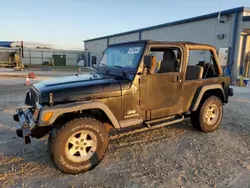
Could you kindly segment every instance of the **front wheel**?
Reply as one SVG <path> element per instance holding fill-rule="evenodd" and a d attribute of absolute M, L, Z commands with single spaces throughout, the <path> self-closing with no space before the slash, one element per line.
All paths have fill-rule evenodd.
<path fill-rule="evenodd" d="M 197 128 L 201 129 L 202 131 L 207 133 L 216 130 L 219 126 L 221 122 L 223 115 L 223 105 L 221 99 L 216 96 L 210 96 L 201 104 L 197 111 L 191 113 L 191 121 L 194 127 Z"/>
<path fill-rule="evenodd" d="M 66 173 L 72 174 L 76 174 L 87 171 L 99 164 L 106 152 L 108 145 L 108 133 L 107 133 L 104 125 L 100 122 L 92 118 L 85 117 L 73 120 L 58 128 L 56 127 L 53 128 L 50 134 L 48 142 L 48 148 L 53 162 L 56 167 L 60 170 Z"/>

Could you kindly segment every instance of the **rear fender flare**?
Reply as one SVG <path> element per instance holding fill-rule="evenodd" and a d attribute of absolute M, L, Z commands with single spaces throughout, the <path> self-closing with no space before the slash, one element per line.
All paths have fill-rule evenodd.
<path fill-rule="evenodd" d="M 220 90 L 223 98 L 223 102 L 227 100 L 226 99 L 224 91 L 222 87 L 222 85 L 218 84 L 214 84 L 212 85 L 202 86 L 199 88 L 197 90 L 193 99 L 190 107 L 190 111 L 196 111 L 198 108 L 203 96 L 206 91 L 218 89 Z"/>
<path fill-rule="evenodd" d="M 81 111 L 91 109 L 99 109 L 103 111 L 107 116 L 116 129 L 120 129 L 120 125 L 119 123 L 112 112 L 111 111 L 104 103 L 98 102 L 75 102 L 77 103 L 73 103 L 58 105 L 53 106 L 42 109 L 40 113 L 40 117 L 44 117 L 45 113 L 52 112 L 53 114 L 49 121 L 47 121 L 39 120 L 38 126 L 41 127 L 49 126 L 53 124 L 58 117 L 63 114 L 66 113 Z"/>

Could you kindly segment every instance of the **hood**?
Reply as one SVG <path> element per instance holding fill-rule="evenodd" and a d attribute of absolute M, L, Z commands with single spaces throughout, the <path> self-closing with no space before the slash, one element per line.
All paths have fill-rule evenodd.
<path fill-rule="evenodd" d="M 109 97 L 113 97 L 122 96 L 122 91 L 121 93 L 122 88 L 131 86 L 129 80 L 124 81 L 124 80 L 120 81 L 117 77 L 107 75 L 91 73 L 82 74 L 81 75 L 64 77 L 43 81 L 33 85 L 34 89 L 39 93 L 39 104 L 45 103 L 49 103 L 49 97 L 50 93 L 53 93 L 53 102 L 58 103 L 68 102 L 72 101 L 87 100 L 102 98 Z"/>

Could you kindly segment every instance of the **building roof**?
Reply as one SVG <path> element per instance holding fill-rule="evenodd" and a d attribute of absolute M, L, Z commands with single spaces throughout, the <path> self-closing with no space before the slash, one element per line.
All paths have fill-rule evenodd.
<path fill-rule="evenodd" d="M 84 41 L 84 42 L 88 42 L 97 40 L 104 39 L 110 37 L 114 37 L 123 35 L 127 34 L 131 34 L 137 32 L 145 31 L 153 29 L 161 28 L 163 27 L 172 26 L 180 24 L 202 20 L 217 17 L 219 14 L 219 12 L 214 12 L 216 13 L 212 13 L 200 16 L 190 18 L 177 21 L 166 23 L 158 25 L 148 27 L 134 30 L 129 31 L 105 36 L 91 39 L 85 40 Z M 250 7 L 246 7 L 242 6 L 243 7 L 239 7 L 222 11 L 220 16 L 232 14 L 237 12 L 241 12 L 247 10 L 245 11 L 250 11 Z"/>

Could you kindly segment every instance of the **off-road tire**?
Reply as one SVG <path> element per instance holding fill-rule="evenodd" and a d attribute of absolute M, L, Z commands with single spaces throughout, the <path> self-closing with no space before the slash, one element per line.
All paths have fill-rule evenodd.
<path fill-rule="evenodd" d="M 222 102 L 220 98 L 216 96 L 207 96 L 201 103 L 198 108 L 197 111 L 192 112 L 190 117 L 193 127 L 198 129 L 206 133 L 215 131 L 219 126 L 221 122 L 223 115 L 223 106 Z M 212 106 L 210 105 L 218 107 L 217 108 L 217 117 L 213 124 L 211 125 L 209 125 L 206 121 L 206 116 L 208 108 Z"/>
<path fill-rule="evenodd" d="M 88 171 L 93 168 L 100 163 L 104 156 L 108 147 L 108 134 L 103 124 L 97 120 L 93 118 L 87 117 L 75 119 L 61 126 L 57 126 L 53 127 L 50 133 L 48 141 L 48 151 L 55 166 L 55 167 L 65 173 L 72 174 L 77 174 Z M 73 135 L 78 133 L 80 131 L 86 131 L 91 133 L 95 137 L 97 142 L 96 149 L 91 158 L 85 161 L 75 161 L 67 157 L 66 149 L 69 138 Z"/>

